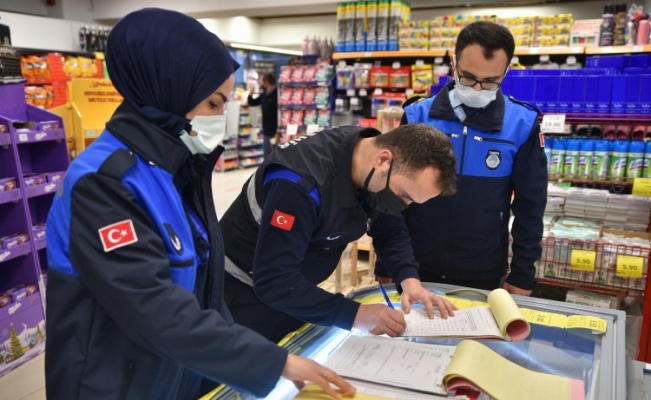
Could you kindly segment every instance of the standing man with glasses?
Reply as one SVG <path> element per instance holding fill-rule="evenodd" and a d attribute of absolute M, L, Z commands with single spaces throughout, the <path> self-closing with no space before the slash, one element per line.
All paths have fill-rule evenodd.
<path fill-rule="evenodd" d="M 422 204 L 414 204 L 404 213 L 420 270 L 421 281 L 440 282 L 489 290 L 502 287 L 513 294 L 530 295 L 534 286 L 535 264 L 541 254 L 542 222 L 547 193 L 547 171 L 543 137 L 540 131 L 537 109 L 502 94 L 500 87 L 514 53 L 514 39 L 506 27 L 483 21 L 470 24 L 461 31 L 457 39 L 453 64 L 455 79 L 435 96 L 405 106 L 404 123 L 424 122 L 447 134 L 452 142 L 457 159 L 458 189 L 456 195 L 434 198 Z M 515 216 L 511 231 L 513 239 L 511 264 L 508 263 L 509 219 L 511 214 Z M 378 260 L 376 275 L 379 281 L 388 282 L 383 264 Z"/>

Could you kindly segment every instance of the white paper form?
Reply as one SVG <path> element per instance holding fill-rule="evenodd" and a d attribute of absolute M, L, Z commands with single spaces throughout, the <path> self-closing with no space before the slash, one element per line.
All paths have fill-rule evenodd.
<path fill-rule="evenodd" d="M 345 377 L 373 382 L 380 384 L 433 393 L 446 394 L 442 386 L 442 380 L 447 367 L 454 353 L 455 346 L 424 344 L 369 336 L 365 337 L 349 336 L 346 340 L 332 355 L 326 363 L 328 367 Z"/>
<path fill-rule="evenodd" d="M 407 327 L 401 336 L 450 336 L 473 337 L 493 337 L 504 338 L 490 308 L 483 306 L 479 306 L 455 311 L 454 317 L 449 317 L 446 319 L 441 318 L 437 311 L 434 319 L 429 319 L 424 309 L 412 309 L 410 313 L 405 315 Z"/>

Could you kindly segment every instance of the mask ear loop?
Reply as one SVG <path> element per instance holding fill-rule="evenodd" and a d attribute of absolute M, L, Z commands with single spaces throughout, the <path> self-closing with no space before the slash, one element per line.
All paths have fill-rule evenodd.
<path fill-rule="evenodd" d="M 393 166 L 393 159 L 390 164 L 390 169 L 389 167 L 387 179 L 386 186 L 385 188 L 389 188 L 389 184 L 392 170 Z"/>

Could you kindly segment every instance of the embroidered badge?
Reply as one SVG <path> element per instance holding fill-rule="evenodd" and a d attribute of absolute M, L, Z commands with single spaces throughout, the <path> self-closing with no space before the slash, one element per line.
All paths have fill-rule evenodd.
<path fill-rule="evenodd" d="M 294 223 L 295 217 L 289 214 L 282 212 L 278 210 L 274 210 L 273 217 L 272 215 L 271 225 L 276 227 L 287 231 L 291 231 Z"/>
<path fill-rule="evenodd" d="M 175 232 L 170 224 L 164 222 L 164 226 L 170 239 L 170 241 L 173 247 L 178 254 L 181 254 L 183 250 L 183 246 L 181 241 L 177 234 Z"/>
<path fill-rule="evenodd" d="M 138 239 L 131 219 L 115 223 L 99 229 L 98 231 L 103 248 L 105 252 L 108 252 L 118 248 L 132 244 L 138 241 Z"/>
<path fill-rule="evenodd" d="M 501 152 L 497 150 L 489 150 L 486 156 L 485 161 L 486 165 L 489 169 L 494 170 L 500 165 L 501 161 Z"/>

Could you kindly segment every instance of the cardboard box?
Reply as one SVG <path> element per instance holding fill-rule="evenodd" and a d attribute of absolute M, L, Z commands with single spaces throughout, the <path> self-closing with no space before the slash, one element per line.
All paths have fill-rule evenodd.
<path fill-rule="evenodd" d="M 615 296 L 609 296 L 601 294 L 572 290 L 568 290 L 566 297 L 566 302 L 576 304 L 596 307 L 614 309 L 618 309 L 619 299 Z"/>

